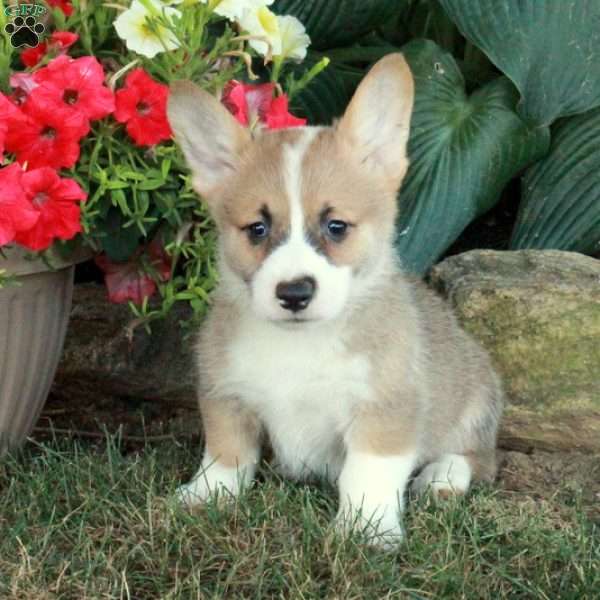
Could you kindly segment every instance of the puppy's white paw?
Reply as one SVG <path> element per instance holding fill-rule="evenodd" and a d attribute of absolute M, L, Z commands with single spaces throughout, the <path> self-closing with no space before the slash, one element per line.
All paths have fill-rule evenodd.
<path fill-rule="evenodd" d="M 176 494 L 177 499 L 188 507 L 192 507 L 207 501 L 212 496 L 218 495 L 220 499 L 230 499 L 237 496 L 254 475 L 254 465 L 242 467 L 226 467 L 205 456 L 200 469 L 188 484 L 177 487 Z"/>
<path fill-rule="evenodd" d="M 179 486 L 176 490 L 176 497 L 179 502 L 189 507 L 195 506 L 204 502 L 208 499 L 210 492 L 209 488 L 201 480 L 201 475 L 198 479 L 193 479 L 187 484 Z"/>
<path fill-rule="evenodd" d="M 403 541 L 405 534 L 400 518 L 398 502 L 379 507 L 369 514 L 362 509 L 355 509 L 351 506 L 340 507 L 335 520 L 336 531 L 343 536 L 347 536 L 352 531 L 356 532 L 363 536 L 368 544 L 386 550 L 393 550 Z"/>
<path fill-rule="evenodd" d="M 416 453 L 412 452 L 401 455 L 382 456 L 358 451 L 349 451 L 338 482 L 340 491 L 340 508 L 337 519 L 339 528 L 346 532 L 349 527 L 364 534 L 370 544 L 386 549 L 394 548 L 404 539 L 404 532 L 401 522 L 401 516 L 403 511 L 405 487 L 416 461 Z"/>
<path fill-rule="evenodd" d="M 425 466 L 421 472 L 415 479 L 412 485 L 412 489 L 419 494 L 422 494 L 431 491 L 436 498 L 445 498 L 454 495 L 461 495 L 466 493 L 469 487 L 471 480 L 472 470 L 470 464 L 464 456 L 456 454 L 445 454 L 438 460 Z"/>

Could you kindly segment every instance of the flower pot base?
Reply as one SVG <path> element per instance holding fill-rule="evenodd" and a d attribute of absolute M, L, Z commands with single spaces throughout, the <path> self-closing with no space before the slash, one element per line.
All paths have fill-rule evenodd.
<path fill-rule="evenodd" d="M 61 353 L 70 313 L 73 286 L 74 266 L 55 271 L 48 271 L 24 275 L 18 278 L 20 285 L 7 287 L 0 290 L 0 455 L 22 443 L 31 432 L 47 398 Z"/>

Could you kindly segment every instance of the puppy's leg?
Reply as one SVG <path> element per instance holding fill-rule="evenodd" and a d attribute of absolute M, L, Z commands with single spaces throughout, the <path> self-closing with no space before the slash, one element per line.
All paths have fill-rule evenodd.
<path fill-rule="evenodd" d="M 412 433 L 371 418 L 363 418 L 361 423 L 353 428 L 347 438 L 347 450 L 346 459 L 338 483 L 340 498 L 340 506 L 337 519 L 342 529 L 353 527 L 366 533 L 371 543 L 388 549 L 393 547 L 401 541 L 404 534 L 401 519 L 404 508 L 404 496 L 408 480 L 417 463 L 418 454 Z"/>
<path fill-rule="evenodd" d="M 250 482 L 254 476 L 260 453 L 260 426 L 255 416 L 243 408 L 238 402 L 227 400 L 221 401 L 205 400 L 200 404 L 206 442 L 204 454 L 200 468 L 189 483 L 178 488 L 178 498 L 189 506 L 200 503 L 216 492 L 225 492 L 234 496 L 238 494 L 242 488 Z"/>
<path fill-rule="evenodd" d="M 488 374 L 488 384 L 475 389 L 467 403 L 467 408 L 457 429 L 454 443 L 448 447 L 440 449 L 438 457 L 424 468 L 414 481 L 412 487 L 417 493 L 431 492 L 435 498 L 446 498 L 453 495 L 464 495 L 473 480 L 493 481 L 497 469 L 495 453 L 497 433 L 503 402 L 503 396 L 499 379 L 490 367 Z"/>

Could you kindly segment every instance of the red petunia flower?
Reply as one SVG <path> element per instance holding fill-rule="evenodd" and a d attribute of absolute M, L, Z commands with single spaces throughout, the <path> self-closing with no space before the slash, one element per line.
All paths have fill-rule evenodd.
<path fill-rule="evenodd" d="M 22 189 L 30 205 L 31 209 L 37 213 L 37 221 L 33 226 L 16 234 L 14 241 L 32 250 L 43 250 L 49 247 L 55 239 L 69 240 L 81 231 L 79 202 L 84 201 L 87 196 L 77 182 L 71 179 L 61 177 L 52 169 L 47 166 L 22 173 L 21 180 Z"/>
<path fill-rule="evenodd" d="M 142 68 L 137 68 L 127 76 L 124 88 L 117 91 L 115 95 L 116 107 L 114 115 L 117 121 L 126 124 L 126 131 L 138 146 L 156 144 L 171 137 L 172 133 L 166 115 L 166 106 L 168 94 L 168 86 L 155 82 Z"/>
<path fill-rule="evenodd" d="M 156 284 L 148 275 L 143 272 L 142 267 L 137 261 L 130 261 L 123 263 L 117 263 L 110 261 L 106 255 L 102 255 L 95 258 L 96 264 L 101 268 L 104 273 L 105 284 L 107 288 L 109 301 L 115 303 L 124 303 L 130 300 L 137 304 L 141 304 L 145 298 L 153 295 L 156 290 Z"/>
<path fill-rule="evenodd" d="M 0 163 L 3 159 L 3 154 L 5 149 L 6 139 L 8 133 L 9 125 L 16 122 L 21 115 L 20 110 L 7 97 L 0 93 Z"/>
<path fill-rule="evenodd" d="M 34 94 L 39 101 L 46 103 L 58 103 L 68 110 L 79 113 L 87 120 L 94 120 L 102 118 L 114 111 L 115 105 L 113 92 L 104 85 L 104 71 L 101 65 L 95 57 L 87 56 L 75 59 L 63 55 L 54 59 L 45 67 L 34 73 L 34 79 L 37 84 Z"/>
<path fill-rule="evenodd" d="M 138 252 L 133 258 L 126 262 L 117 263 L 112 261 L 105 255 L 96 257 L 95 262 L 103 271 L 105 275 L 105 283 L 107 287 L 109 300 L 114 303 L 122 303 L 130 300 L 137 304 L 141 304 L 145 298 L 153 295 L 157 288 L 155 281 L 145 272 Z M 161 280 L 165 281 L 169 279 L 171 274 L 171 261 L 160 242 L 155 239 L 150 243 L 147 253 L 152 265 L 156 270 Z"/>
<path fill-rule="evenodd" d="M 19 164 L 15 163 L 0 169 L 0 246 L 13 242 L 17 232 L 33 227 L 38 219 L 38 213 L 33 209 L 24 192 L 21 180 L 23 172 Z"/>
<path fill-rule="evenodd" d="M 275 89 L 275 85 L 271 83 L 254 85 L 255 84 L 246 84 L 233 80 L 224 87 L 222 102 L 242 125 L 252 127 L 257 123 L 265 124 L 268 129 L 276 129 L 306 125 L 306 119 L 297 118 L 288 112 L 288 98 L 284 94 L 273 99 L 273 93 Z"/>
<path fill-rule="evenodd" d="M 276 129 L 300 126 L 304 126 L 307 122 L 306 119 L 296 117 L 288 112 L 288 98 L 284 94 L 273 99 L 265 118 L 266 125 L 270 129 Z"/>
<path fill-rule="evenodd" d="M 52 8 L 56 7 L 60 9 L 66 16 L 70 16 L 73 13 L 74 9 L 71 3 L 67 0 L 46 0 L 47 4 Z"/>
<path fill-rule="evenodd" d="M 21 117 L 9 120 L 6 138 L 6 150 L 15 153 L 18 161 L 22 163 L 27 162 L 30 169 L 46 166 L 58 169 L 72 167 L 79 158 L 79 140 L 89 131 L 89 123 L 79 113 L 68 110 L 56 102 L 49 102 L 44 98 L 37 99 L 35 93 L 36 89 L 21 108 Z"/>
<path fill-rule="evenodd" d="M 23 51 L 20 56 L 22 63 L 28 67 L 34 67 L 40 62 L 46 53 L 54 52 L 60 55 L 66 53 L 69 47 L 73 45 L 79 38 L 78 34 L 66 31 L 57 31 L 52 33 L 48 40 L 40 43 L 35 48 L 28 48 Z"/>
<path fill-rule="evenodd" d="M 269 83 L 255 85 L 251 84 L 246 84 L 233 80 L 227 83 L 223 91 L 222 102 L 226 107 L 242 125 L 247 126 L 254 123 L 258 120 L 263 121 L 271 105 L 275 84 Z"/>

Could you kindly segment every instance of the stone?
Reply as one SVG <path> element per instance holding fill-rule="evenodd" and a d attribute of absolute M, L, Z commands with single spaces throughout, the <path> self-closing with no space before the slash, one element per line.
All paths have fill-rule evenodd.
<path fill-rule="evenodd" d="M 545 450 L 579 450 L 589 452 L 600 452 L 600 261 L 577 253 L 548 250 L 500 251 L 476 250 L 448 258 L 431 270 L 430 283 L 449 300 L 461 322 L 489 351 L 504 381 L 508 402 L 500 437 L 500 446 L 525 451 L 535 448 Z"/>
<path fill-rule="evenodd" d="M 172 402 L 196 406 L 195 371 L 193 364 L 193 334 L 186 337 L 186 332 L 179 326 L 179 321 L 190 317 L 184 307 L 176 306 L 165 320 L 156 320 L 151 323 L 151 334 L 142 326 L 136 326 L 135 318 L 127 305 L 110 304 L 107 299 L 105 287 L 94 284 L 80 284 L 75 287 L 71 316 L 62 356 L 52 390 L 54 396 L 80 401 L 113 397 Z"/>

